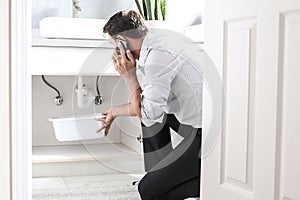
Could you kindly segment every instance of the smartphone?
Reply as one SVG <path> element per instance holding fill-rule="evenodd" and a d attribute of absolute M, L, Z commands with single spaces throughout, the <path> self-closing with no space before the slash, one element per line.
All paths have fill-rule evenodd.
<path fill-rule="evenodd" d="M 117 54 L 120 58 L 122 56 L 121 53 L 121 49 L 120 51 L 119 44 L 121 43 L 123 45 L 126 57 L 127 57 L 127 56 L 126 52 L 128 48 L 127 43 L 127 42 L 128 41 L 117 38 L 116 41 L 117 46 L 116 49 Z"/>

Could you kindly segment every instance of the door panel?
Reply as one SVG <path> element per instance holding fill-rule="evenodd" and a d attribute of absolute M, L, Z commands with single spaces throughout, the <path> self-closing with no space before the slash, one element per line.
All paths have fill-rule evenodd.
<path fill-rule="evenodd" d="M 300 88 L 299 90 L 300 82 L 300 61 L 299 57 L 300 47 L 300 11 L 285 12 L 281 14 L 280 33 L 280 41 L 281 49 L 279 53 L 280 64 L 279 65 L 279 81 L 278 109 L 280 114 L 278 118 L 278 133 L 276 151 L 277 158 L 276 167 L 276 183 L 277 187 L 275 193 L 276 200 L 293 200 L 300 199 L 299 184 L 300 186 L 300 157 L 297 155 L 300 150 L 300 141 L 299 128 L 300 120 L 299 116 L 300 110 Z"/>
<path fill-rule="evenodd" d="M 265 0 L 261 1 L 255 0 L 206 0 L 205 5 L 204 23 L 205 29 L 205 50 L 213 61 L 222 78 L 226 96 L 223 103 L 226 117 L 220 139 L 210 154 L 203 159 L 201 187 L 202 191 L 201 200 L 295 200 L 300 199 L 300 158 L 297 154 L 300 150 L 300 136 L 298 128 L 300 121 L 300 53 L 300 0 Z M 204 135 L 210 124 L 208 116 L 209 98 L 204 96 L 203 115 Z M 210 93 L 206 91 L 204 95 Z"/>
<path fill-rule="evenodd" d="M 226 123 L 223 130 L 221 144 L 221 183 L 231 188 L 236 188 L 246 193 L 252 193 L 253 183 L 253 142 L 254 136 L 253 131 L 254 115 L 253 111 L 255 98 L 254 99 L 255 89 L 255 68 L 256 62 L 255 58 L 256 52 L 256 18 L 247 18 L 245 19 L 231 20 L 225 22 L 224 33 L 224 60 L 223 79 L 226 98 Z M 235 57 L 238 53 L 239 57 Z M 230 123 L 232 122 L 239 122 L 237 123 Z"/>

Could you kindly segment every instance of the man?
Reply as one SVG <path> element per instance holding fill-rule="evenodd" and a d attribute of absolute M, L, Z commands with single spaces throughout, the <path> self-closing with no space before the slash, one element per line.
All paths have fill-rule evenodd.
<path fill-rule="evenodd" d="M 139 14 L 134 11 L 120 11 L 111 17 L 104 27 L 103 32 L 108 34 L 109 41 L 120 49 L 121 57 L 115 49 L 112 59 L 116 69 L 124 79 L 130 94 L 130 103 L 110 108 L 102 113 L 107 117 L 96 119 L 105 123 L 98 131 L 105 129 L 106 136 L 113 121 L 118 116 L 137 116 L 141 121 L 142 125 L 145 166 L 147 173 L 139 183 L 138 187 L 140 195 L 143 200 L 182 200 L 189 197 L 200 197 L 200 170 L 201 164 L 199 154 L 201 144 L 202 98 L 202 81 L 201 68 L 193 62 L 187 59 L 183 52 L 187 52 L 183 45 L 167 32 L 155 33 L 148 30 Z M 171 141 L 170 127 L 185 139 L 177 147 L 173 149 Z M 124 50 L 124 44 L 115 42 L 119 40 L 126 41 L 128 50 Z"/>

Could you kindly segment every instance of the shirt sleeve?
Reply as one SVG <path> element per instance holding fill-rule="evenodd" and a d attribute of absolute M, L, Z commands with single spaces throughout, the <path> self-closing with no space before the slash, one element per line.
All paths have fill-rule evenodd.
<path fill-rule="evenodd" d="M 141 95 L 141 107 L 142 121 L 146 126 L 150 126 L 157 122 L 162 123 L 164 115 L 167 105 L 168 99 L 172 92 L 171 88 L 171 84 L 175 77 L 176 77 L 179 65 L 177 58 L 169 52 L 162 50 L 153 49 L 149 51 L 146 59 L 144 68 L 145 72 L 145 79 L 143 82 L 143 91 Z"/>

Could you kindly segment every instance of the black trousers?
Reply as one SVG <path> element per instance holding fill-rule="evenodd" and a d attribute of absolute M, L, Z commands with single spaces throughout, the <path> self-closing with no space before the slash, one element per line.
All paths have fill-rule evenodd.
<path fill-rule="evenodd" d="M 166 114 L 163 124 L 157 123 L 150 127 L 142 125 L 144 158 L 146 174 L 139 183 L 138 188 L 142 200 L 182 200 L 189 197 L 200 197 L 200 178 L 201 160 L 198 155 L 201 147 L 201 129 L 197 129 L 190 126 L 179 123 L 175 116 L 171 114 Z M 172 148 L 170 132 L 170 127 L 171 128 L 185 139 L 174 149 Z"/>

